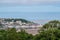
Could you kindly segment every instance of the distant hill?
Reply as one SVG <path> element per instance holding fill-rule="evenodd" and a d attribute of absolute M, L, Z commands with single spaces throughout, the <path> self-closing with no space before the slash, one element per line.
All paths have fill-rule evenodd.
<path fill-rule="evenodd" d="M 11 18 L 13 19 L 6 18 L 8 19 L 4 19 L 4 21 L 8 22 L 15 21 L 13 22 L 20 21 L 23 23 L 23 22 L 26 23 L 34 23 L 25 19 L 15 19 Z"/>

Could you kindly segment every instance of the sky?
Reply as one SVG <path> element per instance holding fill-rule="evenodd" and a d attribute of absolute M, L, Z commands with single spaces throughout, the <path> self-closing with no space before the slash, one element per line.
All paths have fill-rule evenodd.
<path fill-rule="evenodd" d="M 21 18 L 26 19 L 31 21 L 36 20 L 60 20 L 59 16 L 60 18 L 60 0 L 0 0 L 0 18 Z"/>

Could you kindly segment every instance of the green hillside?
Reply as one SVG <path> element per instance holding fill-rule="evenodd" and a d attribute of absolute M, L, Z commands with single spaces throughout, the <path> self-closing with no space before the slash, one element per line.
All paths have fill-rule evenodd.
<path fill-rule="evenodd" d="M 13 22 L 19 21 L 27 23 L 33 23 L 29 21 L 24 19 L 5 19 L 3 20 L 8 22 L 15 21 Z"/>

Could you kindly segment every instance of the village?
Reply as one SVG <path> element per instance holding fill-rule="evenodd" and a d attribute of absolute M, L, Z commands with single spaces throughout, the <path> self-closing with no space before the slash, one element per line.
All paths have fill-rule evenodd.
<path fill-rule="evenodd" d="M 0 19 L 0 26 L 1 24 L 0 29 L 4 29 L 5 30 L 9 28 L 16 28 L 17 32 L 18 32 L 22 29 L 24 29 L 27 33 L 32 34 L 34 35 L 38 33 L 38 31 L 40 28 L 41 26 L 42 28 L 42 25 L 34 23 L 28 23 L 22 22 L 19 20 L 20 21 L 15 21 L 14 23 L 14 20 L 10 21 L 3 21 L 6 19 L 2 18 L 4 19 Z"/>

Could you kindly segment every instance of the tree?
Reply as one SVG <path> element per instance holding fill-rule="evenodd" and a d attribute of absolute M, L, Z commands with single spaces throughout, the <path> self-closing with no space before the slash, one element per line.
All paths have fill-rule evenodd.
<path fill-rule="evenodd" d="M 18 40 L 17 37 L 17 33 L 15 28 L 10 28 L 12 29 L 8 29 L 7 32 L 7 37 L 6 35 L 7 39 L 8 40 Z"/>
<path fill-rule="evenodd" d="M 6 40 L 6 36 L 7 36 L 6 30 L 0 30 L 0 40 Z"/>
<path fill-rule="evenodd" d="M 43 25 L 43 28 L 60 28 L 60 21 L 56 20 L 52 20 L 54 21 L 51 21 Z"/>
<path fill-rule="evenodd" d="M 22 31 L 17 33 L 19 34 L 16 35 L 18 35 L 18 39 L 21 40 L 32 40 L 33 36 L 32 35 L 25 32 L 25 30 L 20 30 Z"/>
<path fill-rule="evenodd" d="M 0 30 L 0 40 L 32 40 L 33 36 L 32 35 L 25 32 L 25 30 L 21 30 L 20 32 L 16 32 L 16 29 L 15 28 L 11 28 L 7 30 Z"/>
<path fill-rule="evenodd" d="M 47 30 L 45 30 L 39 33 L 38 35 L 36 35 L 33 40 L 60 40 L 60 30 L 56 28 L 52 28 L 52 29 L 51 28 Z M 52 31 L 54 32 L 52 33 Z M 53 30 L 54 29 L 54 30 Z"/>

